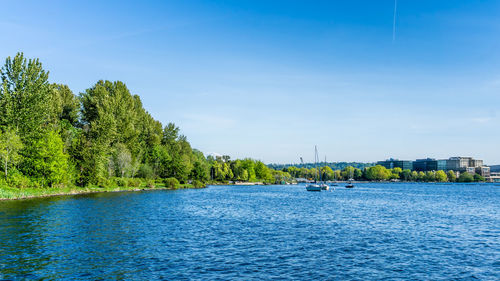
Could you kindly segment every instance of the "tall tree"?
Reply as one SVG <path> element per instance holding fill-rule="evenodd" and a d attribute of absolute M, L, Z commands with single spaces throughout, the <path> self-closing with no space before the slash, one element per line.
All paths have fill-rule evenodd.
<path fill-rule="evenodd" d="M 16 165 L 21 159 L 19 152 L 23 147 L 23 145 L 20 138 L 13 130 L 9 129 L 2 133 L 0 130 L 0 157 L 2 161 L 4 172 L 5 177 L 7 180 L 9 166 Z"/>
<path fill-rule="evenodd" d="M 14 58 L 8 57 L 4 65 L 0 70 L 2 85 L 0 93 L 0 126 L 10 127 L 18 131 L 21 137 L 25 139 L 38 135 L 43 134 L 42 127 L 48 120 L 50 112 L 49 107 L 50 97 L 48 79 L 48 73 L 43 69 L 41 64 L 38 59 L 25 59 L 23 53 L 18 53 Z"/>

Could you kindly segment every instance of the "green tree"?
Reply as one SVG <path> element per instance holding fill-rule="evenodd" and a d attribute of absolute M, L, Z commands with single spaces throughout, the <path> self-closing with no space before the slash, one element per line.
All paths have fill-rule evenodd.
<path fill-rule="evenodd" d="M 384 167 L 380 165 L 378 165 L 371 167 L 367 168 L 366 172 L 366 176 L 368 180 L 388 180 L 391 176 L 391 172 L 387 169 Z"/>
<path fill-rule="evenodd" d="M 400 175 L 400 179 L 404 181 L 408 181 L 412 180 L 412 171 L 408 169 L 405 169 L 404 171 L 403 169 Z"/>
<path fill-rule="evenodd" d="M 65 120 L 71 125 L 76 126 L 78 122 L 78 116 L 80 107 L 80 103 L 78 99 L 69 88 L 67 85 L 52 84 L 50 87 L 50 116 L 51 122 L 56 124 L 60 121 Z"/>
<path fill-rule="evenodd" d="M 447 177 L 449 182 L 455 182 L 457 179 L 455 172 L 451 170 L 450 169 L 447 173 Z"/>
<path fill-rule="evenodd" d="M 23 147 L 23 143 L 22 143 L 20 138 L 12 129 L 7 129 L 3 134 L 0 130 L 0 158 L 2 161 L 4 172 L 6 180 L 8 176 L 8 170 L 10 166 L 14 166 L 18 164 L 21 159 L 19 152 Z"/>
<path fill-rule="evenodd" d="M 68 159 L 68 155 L 63 152 L 63 143 L 61 138 L 55 131 L 48 131 L 42 138 L 38 139 L 30 149 L 32 149 L 29 158 L 25 159 L 25 173 L 31 175 L 39 182 L 45 185 L 51 186 L 63 184 L 68 184 L 71 178 L 71 171 Z"/>
<path fill-rule="evenodd" d="M 418 181 L 419 179 L 419 175 L 417 171 L 412 171 L 411 174 L 411 180 L 414 181 Z"/>
<path fill-rule="evenodd" d="M 193 168 L 191 172 L 191 178 L 195 180 L 200 180 L 198 181 L 205 182 L 207 179 L 208 181 L 208 174 L 207 170 L 203 164 L 202 162 L 196 161 L 193 166 Z"/>
<path fill-rule="evenodd" d="M 261 180 L 265 182 L 272 182 L 274 179 L 271 172 L 267 166 L 262 162 L 261 161 L 257 161 L 255 165 L 255 174 L 257 178 L 257 179 Z"/>
<path fill-rule="evenodd" d="M 49 93 L 48 74 L 43 68 L 38 59 L 25 59 L 23 53 L 18 53 L 14 58 L 8 57 L 4 65 L 0 70 L 2 85 L 0 93 L 0 126 L 12 128 L 17 131 L 22 139 L 25 138 L 43 134 L 42 129 L 43 125 L 48 121 L 49 115 L 49 105 L 50 97 Z"/>
<path fill-rule="evenodd" d="M 427 171 L 425 174 L 424 181 L 429 182 L 435 182 L 436 180 L 436 172 L 432 171 Z"/>
<path fill-rule="evenodd" d="M 461 173 L 458 179 L 459 182 L 472 182 L 474 181 L 474 177 L 469 173 L 467 172 L 463 172 L 465 173 Z"/>
<path fill-rule="evenodd" d="M 112 165 L 115 169 L 116 171 L 122 178 L 126 176 L 133 176 L 133 174 L 131 174 L 132 168 L 132 157 L 130 152 L 124 144 L 119 143 L 115 146 L 115 150 L 112 159 L 113 165 Z"/>
<path fill-rule="evenodd" d="M 474 174 L 474 178 L 473 176 L 475 182 L 484 182 L 485 180 L 485 178 L 479 174 Z"/>
<path fill-rule="evenodd" d="M 448 178 L 445 172 L 441 170 L 440 170 L 436 172 L 435 176 L 435 180 L 438 182 L 445 182 L 449 179 Z"/>

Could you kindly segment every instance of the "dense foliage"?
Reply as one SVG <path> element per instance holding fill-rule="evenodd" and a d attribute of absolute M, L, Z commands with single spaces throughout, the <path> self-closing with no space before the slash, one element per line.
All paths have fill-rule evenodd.
<path fill-rule="evenodd" d="M 261 162 L 248 159 L 231 161 L 227 157 L 219 159 L 207 159 L 200 151 L 193 149 L 185 136 L 181 135 L 178 127 L 171 122 L 165 126 L 156 120 L 144 109 L 139 96 L 132 94 L 123 82 L 99 81 L 79 95 L 74 95 L 67 85 L 53 84 L 49 83 L 49 72 L 44 70 L 38 59 L 26 59 L 22 53 L 18 53 L 14 58 L 8 57 L 1 70 L 0 105 L 0 165 L 2 173 L 0 180 L 10 186 L 24 187 L 69 186 L 74 185 L 87 186 L 91 185 L 106 186 L 139 186 L 138 178 L 143 179 L 147 186 L 155 186 L 155 181 L 174 187 L 191 181 L 197 187 L 210 180 L 219 181 L 253 181 L 274 182 L 290 176 L 285 173 L 271 170 Z"/>
<path fill-rule="evenodd" d="M 293 166 L 285 168 L 281 171 L 288 173 L 294 178 L 319 179 L 326 181 L 339 180 L 347 180 L 351 178 L 355 180 L 380 181 L 387 181 L 391 180 L 406 181 L 431 182 L 471 182 L 484 181 L 485 179 L 478 174 L 472 175 L 466 172 L 459 174 L 461 175 L 457 178 L 455 171 L 450 171 L 446 172 L 441 170 L 437 171 L 418 172 L 399 168 L 388 169 L 380 165 L 376 165 L 362 169 L 355 168 L 349 166 L 341 170 L 333 170 L 328 166 L 320 167 L 320 173 L 318 173 L 318 169 L 314 168 L 309 169 L 305 168 L 298 168 Z"/>

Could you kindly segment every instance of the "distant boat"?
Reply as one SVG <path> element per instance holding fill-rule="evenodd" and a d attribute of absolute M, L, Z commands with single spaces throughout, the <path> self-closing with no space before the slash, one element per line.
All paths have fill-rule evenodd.
<path fill-rule="evenodd" d="M 319 175 L 319 169 L 317 175 L 315 175 L 315 179 L 314 183 L 308 184 L 306 186 L 306 190 L 309 191 L 320 191 L 323 189 L 321 185 L 319 184 L 317 184 L 318 175 Z M 318 155 L 317 148 L 315 145 L 315 164 L 317 170 Z"/>
<path fill-rule="evenodd" d="M 322 189 L 320 185 L 318 184 L 309 184 L 306 186 L 306 190 L 309 191 L 321 191 Z"/>
<path fill-rule="evenodd" d="M 324 179 L 322 182 L 321 174 L 322 176 L 321 169 L 319 170 L 320 174 L 320 180 L 321 184 L 320 185 L 322 190 L 329 190 L 329 186 L 324 182 Z M 325 166 L 327 162 L 326 159 L 326 155 L 325 157 Z"/>
<path fill-rule="evenodd" d="M 353 177 L 353 169 L 355 168 L 351 169 L 350 170 L 350 177 L 346 186 L 344 187 L 349 188 L 353 188 L 355 187 L 353 183 L 351 182 L 354 180 Z"/>
<path fill-rule="evenodd" d="M 335 169 L 333 174 L 334 178 L 334 182 L 330 184 L 332 185 L 330 186 L 338 186 L 336 177 L 336 173 Z"/>

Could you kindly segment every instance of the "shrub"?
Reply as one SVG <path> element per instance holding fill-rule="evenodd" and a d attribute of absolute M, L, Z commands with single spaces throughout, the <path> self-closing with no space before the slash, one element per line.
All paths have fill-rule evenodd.
<path fill-rule="evenodd" d="M 30 179 L 20 173 L 11 173 L 13 174 L 9 174 L 7 182 L 10 186 L 20 188 L 24 188 L 31 187 L 32 184 Z"/>
<path fill-rule="evenodd" d="M 179 181 L 175 178 L 168 178 L 164 179 L 165 188 L 168 188 L 175 189 L 179 187 Z"/>
<path fill-rule="evenodd" d="M 115 182 L 107 178 L 106 178 L 103 177 L 98 180 L 98 184 L 96 184 L 100 187 L 106 188 L 108 187 L 112 187 L 115 183 Z"/>
<path fill-rule="evenodd" d="M 149 179 L 153 179 L 154 177 L 154 173 L 153 169 L 150 165 L 146 164 L 142 164 L 139 168 L 138 173 L 137 171 L 137 176 L 141 178 Z"/>
<path fill-rule="evenodd" d="M 115 181 L 118 186 L 122 187 L 126 187 L 128 184 L 128 183 L 127 179 L 123 178 L 115 178 Z"/>
<path fill-rule="evenodd" d="M 202 182 L 198 180 L 194 180 L 192 183 L 192 185 L 196 188 L 201 188 L 205 187 L 205 184 Z"/>
<path fill-rule="evenodd" d="M 128 186 L 131 187 L 140 187 L 142 183 L 141 179 L 137 178 L 129 178 L 128 181 Z"/>
<path fill-rule="evenodd" d="M 148 179 L 146 183 L 146 186 L 149 188 L 155 188 L 156 186 L 156 184 L 154 180 L 150 179 Z"/>

